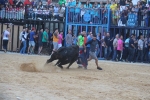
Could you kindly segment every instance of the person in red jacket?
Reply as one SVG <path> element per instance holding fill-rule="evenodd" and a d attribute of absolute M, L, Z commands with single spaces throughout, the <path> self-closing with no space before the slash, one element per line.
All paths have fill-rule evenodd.
<path fill-rule="evenodd" d="M 31 0 L 25 0 L 24 3 L 24 5 L 30 5 L 31 4 Z"/>
<path fill-rule="evenodd" d="M 13 0 L 9 0 L 9 4 L 12 5 L 13 5 Z"/>

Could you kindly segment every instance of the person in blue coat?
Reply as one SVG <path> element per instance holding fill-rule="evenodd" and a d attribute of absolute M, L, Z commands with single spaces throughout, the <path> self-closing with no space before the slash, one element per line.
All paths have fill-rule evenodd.
<path fill-rule="evenodd" d="M 69 19 L 71 19 L 68 21 L 72 22 L 74 18 L 74 16 L 75 8 L 74 8 L 76 5 L 76 1 L 71 0 L 68 4 L 69 10 L 68 9 L 69 13 L 68 11 L 69 15 Z"/>
<path fill-rule="evenodd" d="M 81 5 L 81 3 L 80 2 L 76 2 L 75 15 L 75 22 L 78 22 L 80 19 Z"/>
<path fill-rule="evenodd" d="M 85 3 L 84 8 L 88 8 L 92 8 L 92 4 L 88 1 L 90 0 L 87 0 L 86 5 Z M 86 12 L 87 13 L 91 12 L 90 11 L 90 9 L 87 9 Z"/>

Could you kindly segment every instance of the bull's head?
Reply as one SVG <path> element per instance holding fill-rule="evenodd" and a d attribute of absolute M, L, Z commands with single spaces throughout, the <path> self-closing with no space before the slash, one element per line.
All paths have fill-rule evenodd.
<path fill-rule="evenodd" d="M 60 58 L 60 56 L 58 52 L 57 51 L 55 52 L 51 55 L 50 59 L 48 59 L 46 63 L 49 63 Z"/>

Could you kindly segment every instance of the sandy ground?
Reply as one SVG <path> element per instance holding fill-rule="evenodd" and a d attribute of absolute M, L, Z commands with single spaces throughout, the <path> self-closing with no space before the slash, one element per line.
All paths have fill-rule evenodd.
<path fill-rule="evenodd" d="M 44 67 L 45 62 L 50 57 L 46 56 L 33 56 L 29 55 L 11 54 L 5 54 L 1 52 L 0 55 L 0 100 L 150 100 L 150 64 L 133 64 L 116 62 L 106 61 L 99 61 L 100 66 L 104 69 L 101 71 L 97 70 L 94 61 L 89 62 L 88 70 L 80 69 L 77 68 L 77 64 L 75 63 L 71 66 L 69 70 L 64 68 L 63 70 L 55 66 L 54 67 L 54 62 Z"/>

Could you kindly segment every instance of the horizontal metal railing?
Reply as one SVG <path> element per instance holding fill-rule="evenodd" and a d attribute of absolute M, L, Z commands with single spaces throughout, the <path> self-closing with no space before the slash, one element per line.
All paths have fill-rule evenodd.
<path fill-rule="evenodd" d="M 11 10 L 4 9 L 0 10 L 0 18 L 1 20 L 6 19 L 19 20 L 23 20 L 24 18 L 24 10 L 23 9 L 21 10 L 16 10 L 18 9 Z"/>

